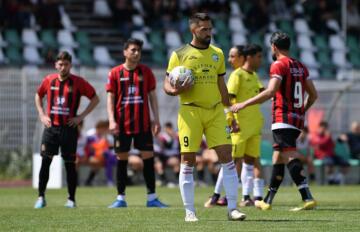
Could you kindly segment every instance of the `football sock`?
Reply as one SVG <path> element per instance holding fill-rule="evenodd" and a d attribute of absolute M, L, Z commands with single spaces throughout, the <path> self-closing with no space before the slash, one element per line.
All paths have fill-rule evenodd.
<path fill-rule="evenodd" d="M 223 174 L 223 182 L 226 195 L 226 196 L 228 203 L 227 207 L 229 212 L 234 209 L 236 209 L 237 200 L 238 194 L 238 177 L 234 161 L 230 161 L 232 162 L 222 164 Z"/>
<path fill-rule="evenodd" d="M 150 194 L 156 193 L 155 192 L 155 178 L 154 161 L 154 157 L 150 157 L 152 158 L 144 159 L 143 160 L 144 165 L 143 170 L 143 174 L 147 189 L 147 193 Z"/>
<path fill-rule="evenodd" d="M 241 173 L 242 191 L 242 195 L 243 195 L 245 199 L 245 196 L 249 196 L 250 195 L 252 190 L 253 190 L 253 182 L 254 170 L 254 166 L 249 164 L 247 164 L 244 162 L 243 161 Z"/>
<path fill-rule="evenodd" d="M 122 201 L 126 201 L 126 199 L 125 195 L 120 195 L 120 193 L 117 197 L 117 200 Z"/>
<path fill-rule="evenodd" d="M 304 201 L 313 199 L 313 198 L 310 192 L 309 187 L 307 183 L 306 177 L 302 175 L 303 167 L 302 162 L 298 159 L 292 159 L 287 165 L 289 172 L 293 180 L 297 186 L 300 193 L 302 197 L 303 202 Z"/>
<path fill-rule="evenodd" d="M 150 193 L 152 194 L 147 194 L 147 201 L 152 201 L 156 199 L 157 197 L 156 193 Z"/>
<path fill-rule="evenodd" d="M 257 200 L 262 200 L 264 187 L 264 180 L 260 178 L 255 178 L 254 181 L 254 199 Z"/>
<path fill-rule="evenodd" d="M 181 164 L 180 167 L 179 182 L 179 186 L 182 198 L 183 203 L 185 207 L 186 213 L 193 212 L 195 212 L 194 201 L 194 184 L 193 171 L 194 167 L 191 167 L 185 164 Z"/>
<path fill-rule="evenodd" d="M 215 186 L 214 193 L 219 194 L 219 197 L 222 191 L 223 185 L 223 168 L 221 168 L 219 172 Z"/>
<path fill-rule="evenodd" d="M 197 172 L 198 176 L 198 180 L 202 182 L 204 181 L 204 170 L 198 170 Z"/>
<path fill-rule="evenodd" d="M 116 180 L 118 195 L 125 195 L 126 184 L 127 178 L 128 180 L 127 172 L 127 168 L 128 160 L 118 160 L 117 163 L 117 173 L 116 171 L 117 176 L 117 180 Z"/>
<path fill-rule="evenodd" d="M 268 192 L 264 200 L 266 203 L 271 204 L 282 181 L 284 176 L 285 166 L 285 164 L 274 164 L 273 167 L 272 174 L 269 187 Z"/>
<path fill-rule="evenodd" d="M 39 180 L 38 193 L 39 197 L 44 197 L 47 184 L 49 177 L 49 171 L 50 165 L 52 161 L 52 157 L 51 159 L 50 157 L 45 155 L 45 156 L 42 157 L 42 163 L 41 168 L 39 174 Z"/>
<path fill-rule="evenodd" d="M 71 161 L 65 161 L 65 166 L 67 178 L 67 182 L 68 186 L 67 185 L 69 197 L 67 198 L 70 200 L 75 201 L 75 195 L 77 184 L 77 174 L 75 162 Z"/>

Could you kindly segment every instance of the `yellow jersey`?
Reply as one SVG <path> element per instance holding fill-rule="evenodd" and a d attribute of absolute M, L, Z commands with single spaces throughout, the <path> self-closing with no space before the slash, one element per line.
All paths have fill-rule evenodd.
<path fill-rule="evenodd" d="M 232 72 L 227 83 L 228 92 L 236 97 L 236 102 L 243 102 L 250 98 L 256 96 L 260 91 L 263 86 L 259 79 L 255 71 L 251 73 L 241 68 L 238 68 Z M 239 124 L 241 129 L 245 125 L 252 126 L 256 123 L 263 123 L 263 117 L 260 108 L 260 104 L 258 104 L 249 106 L 235 114 L 235 118 Z"/>
<path fill-rule="evenodd" d="M 184 66 L 192 70 L 192 73 L 194 77 L 194 85 L 188 90 L 180 94 L 180 104 L 184 104 L 186 105 L 191 104 L 206 108 L 212 108 L 221 102 L 221 95 L 218 86 L 218 76 L 225 75 L 225 62 L 223 53 L 221 49 L 210 44 L 208 48 L 203 49 L 194 47 L 190 44 L 187 44 L 182 47 L 174 51 L 171 56 L 168 64 L 167 73 L 170 73 L 172 69 L 178 66 Z"/>

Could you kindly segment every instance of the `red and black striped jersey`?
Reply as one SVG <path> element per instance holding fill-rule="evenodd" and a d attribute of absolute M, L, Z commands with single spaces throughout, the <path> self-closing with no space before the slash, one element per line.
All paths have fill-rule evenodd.
<path fill-rule="evenodd" d="M 46 75 L 41 84 L 38 88 L 37 92 L 40 98 L 43 98 L 47 94 L 47 114 L 50 118 L 53 126 L 62 126 L 66 125 L 69 119 L 76 116 L 80 101 L 81 96 L 85 96 L 91 100 L 96 94 L 95 89 L 85 80 L 81 77 L 71 74 L 66 80 L 60 81 L 57 73 Z"/>
<path fill-rule="evenodd" d="M 148 94 L 156 88 L 156 79 L 151 69 L 144 65 L 140 64 L 133 70 L 128 70 L 121 65 L 115 67 L 109 72 L 108 79 L 106 86 L 106 90 L 114 94 L 115 96 L 114 108 L 115 115 L 115 119 L 119 126 L 120 133 L 129 134 L 137 134 L 147 132 L 151 129 L 150 113 L 149 109 Z"/>
<path fill-rule="evenodd" d="M 273 99 L 272 106 L 272 110 L 273 122 L 272 129 L 287 128 L 294 128 L 302 129 L 304 125 L 304 104 L 305 100 L 304 96 L 305 92 L 305 83 L 309 75 L 307 68 L 302 63 L 295 59 L 288 57 L 284 57 L 272 63 L 270 70 L 270 78 L 277 78 L 281 80 L 281 84 Z"/>

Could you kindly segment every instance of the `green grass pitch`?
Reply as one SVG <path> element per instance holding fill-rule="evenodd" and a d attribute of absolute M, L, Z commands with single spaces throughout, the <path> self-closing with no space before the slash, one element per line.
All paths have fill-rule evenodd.
<path fill-rule="evenodd" d="M 213 187 L 201 188 L 195 188 L 195 199 L 198 217 L 200 221 L 195 223 L 184 223 L 184 213 L 178 188 L 170 189 L 159 187 L 157 191 L 160 199 L 172 206 L 167 209 L 145 208 L 145 187 L 127 187 L 127 194 L 128 209 L 108 209 L 107 206 L 115 199 L 116 188 L 78 188 L 77 195 L 78 209 L 68 209 L 63 207 L 66 200 L 66 189 L 47 191 L 47 208 L 34 210 L 33 205 L 36 199 L 36 190 L 29 188 L 12 188 L 0 190 L 0 231 L 173 231 L 204 231 L 208 232 L 215 231 L 324 231 L 360 231 L 360 186 L 343 186 L 325 187 L 311 186 L 312 191 L 318 202 L 318 209 L 313 211 L 289 212 L 290 208 L 299 205 L 300 197 L 295 187 L 281 187 L 273 205 L 273 210 L 264 212 L 251 208 L 242 209 L 247 215 L 247 219 L 242 222 L 228 222 L 226 215 L 226 208 L 217 207 L 209 209 L 204 209 L 203 204 L 212 191 Z"/>

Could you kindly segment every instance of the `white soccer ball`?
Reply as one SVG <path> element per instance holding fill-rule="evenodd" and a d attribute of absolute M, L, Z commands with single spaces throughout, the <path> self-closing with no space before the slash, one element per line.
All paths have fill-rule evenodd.
<path fill-rule="evenodd" d="M 183 85 L 185 81 L 189 82 L 192 86 L 194 83 L 194 77 L 193 77 L 191 69 L 187 68 L 184 66 L 177 66 L 170 72 L 168 76 L 170 84 L 174 87 Z"/>

